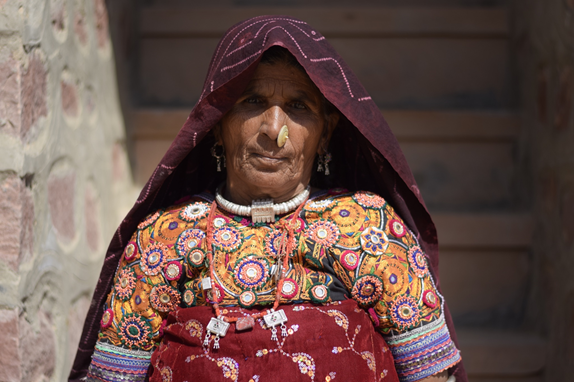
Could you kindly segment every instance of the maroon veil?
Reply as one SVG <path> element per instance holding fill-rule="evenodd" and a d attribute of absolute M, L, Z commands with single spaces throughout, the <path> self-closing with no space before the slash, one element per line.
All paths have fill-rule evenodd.
<path fill-rule="evenodd" d="M 212 58 L 200 98 L 172 144 L 143 189 L 136 203 L 117 229 L 108 249 L 87 317 L 69 380 L 78 381 L 86 375 L 97 338 L 105 300 L 112 287 L 113 278 L 124 248 L 139 222 L 148 214 L 157 209 L 171 205 L 183 197 L 207 190 L 213 191 L 221 180 L 209 151 L 214 142 L 212 128 L 233 105 L 248 83 L 264 51 L 276 45 L 286 48 L 294 56 L 326 98 L 339 110 L 342 115 L 331 140 L 330 149 L 333 157 L 330 176 L 316 179 L 314 186 L 334 185 L 352 190 L 369 190 L 383 196 L 394 208 L 417 237 L 429 259 L 431 272 L 440 291 L 438 269 L 438 247 L 436 230 L 398 143 L 378 108 L 359 81 L 324 37 L 305 22 L 286 16 L 260 16 L 239 23 L 228 30 L 218 45 Z M 449 311 L 445 303 L 444 312 L 453 342 L 458 343 Z M 453 368 L 458 382 L 466 382 L 466 375 L 461 361 Z"/>

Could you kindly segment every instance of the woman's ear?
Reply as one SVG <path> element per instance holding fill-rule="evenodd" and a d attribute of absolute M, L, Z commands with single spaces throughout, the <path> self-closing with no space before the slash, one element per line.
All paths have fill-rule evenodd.
<path fill-rule="evenodd" d="M 327 116 L 325 129 L 319 145 L 317 153 L 321 155 L 325 154 L 327 148 L 334 130 L 339 121 L 340 115 L 338 111 L 334 111 Z"/>

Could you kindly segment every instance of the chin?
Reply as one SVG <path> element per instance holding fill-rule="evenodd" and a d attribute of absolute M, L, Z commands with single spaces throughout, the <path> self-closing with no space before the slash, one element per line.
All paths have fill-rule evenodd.
<path fill-rule="evenodd" d="M 252 185 L 266 190 L 269 189 L 276 189 L 283 190 L 291 184 L 293 184 L 293 180 L 289 178 L 283 177 L 281 173 L 273 172 L 267 173 L 260 173 L 256 175 L 254 174 L 246 178 Z"/>
<path fill-rule="evenodd" d="M 245 175 L 244 179 L 251 188 L 263 193 L 271 196 L 281 194 L 290 188 L 297 187 L 298 182 L 296 182 L 292 177 L 286 177 L 284 173 L 276 171 L 270 172 L 265 172 L 259 171 L 255 173 L 251 172 Z"/>

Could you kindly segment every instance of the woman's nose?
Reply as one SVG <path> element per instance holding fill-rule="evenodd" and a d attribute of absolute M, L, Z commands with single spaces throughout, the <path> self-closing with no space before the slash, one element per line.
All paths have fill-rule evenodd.
<path fill-rule="evenodd" d="M 276 140 L 283 125 L 285 125 L 287 121 L 287 117 L 283 109 L 279 106 L 273 106 L 265 111 L 263 120 L 262 121 L 260 129 L 260 132 L 268 136 L 271 140 L 275 141 Z"/>

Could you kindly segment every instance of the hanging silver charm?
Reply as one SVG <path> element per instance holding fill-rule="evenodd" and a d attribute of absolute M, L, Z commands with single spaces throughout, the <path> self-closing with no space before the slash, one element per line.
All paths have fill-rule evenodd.
<path fill-rule="evenodd" d="M 272 310 L 267 314 L 263 317 L 266 325 L 269 327 L 274 327 L 283 324 L 288 321 L 288 320 L 285 313 L 283 309 L 281 309 L 276 311 Z"/>
<path fill-rule="evenodd" d="M 207 331 L 215 335 L 220 337 L 224 337 L 226 335 L 227 331 L 230 326 L 231 325 L 223 320 L 223 319 L 212 317 L 209 322 L 207 326 Z"/>
<path fill-rule="evenodd" d="M 273 341 L 277 341 L 278 339 L 277 335 L 277 331 L 276 327 L 273 327 L 271 331 L 272 334 L 271 339 Z"/>
<path fill-rule="evenodd" d="M 272 335 L 271 339 L 274 341 L 278 340 L 277 333 L 277 326 L 281 325 L 282 331 L 282 336 L 287 336 L 286 328 L 284 324 L 288 321 L 285 313 L 283 309 L 281 309 L 276 311 L 272 310 L 266 315 L 263 318 L 266 325 L 271 328 Z"/>
<path fill-rule="evenodd" d="M 217 334 L 214 338 L 214 347 L 212 348 L 217 349 L 221 348 L 220 347 L 219 342 L 220 337 Z"/>
<path fill-rule="evenodd" d="M 212 333 L 214 336 L 214 344 L 213 349 L 219 349 L 220 347 L 219 342 L 220 338 L 225 336 L 230 326 L 231 325 L 223 320 L 224 319 L 212 317 L 209 322 L 206 329 L 207 333 L 206 337 L 204 341 L 204 346 L 209 348 L 209 342 Z"/>

